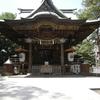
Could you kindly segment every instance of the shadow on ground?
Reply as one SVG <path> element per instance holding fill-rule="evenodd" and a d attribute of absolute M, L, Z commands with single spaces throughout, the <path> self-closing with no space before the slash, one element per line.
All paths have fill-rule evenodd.
<path fill-rule="evenodd" d="M 51 93 L 48 91 L 38 87 L 27 85 L 22 85 L 24 86 L 20 85 L 22 86 L 18 85 L 18 83 L 17 82 L 7 81 L 4 79 L 5 80 L 0 80 L 0 100 L 8 100 L 6 99 L 11 100 L 42 100 L 39 98 L 42 98 L 46 96 L 46 97 L 49 96 L 48 98 L 50 98 L 50 100 L 65 97 L 65 94 L 59 93 Z M 66 99 L 69 98 L 71 97 L 66 97 Z M 22 84 L 24 84 L 23 82 Z"/>

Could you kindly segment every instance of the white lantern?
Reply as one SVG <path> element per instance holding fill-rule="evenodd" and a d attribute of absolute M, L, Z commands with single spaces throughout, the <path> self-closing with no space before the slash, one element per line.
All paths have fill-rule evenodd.
<path fill-rule="evenodd" d="M 27 43 L 31 43 L 32 41 L 32 39 L 31 38 L 27 38 L 26 41 Z"/>
<path fill-rule="evenodd" d="M 72 62 L 74 59 L 74 54 L 72 53 L 68 53 L 68 61 Z"/>
<path fill-rule="evenodd" d="M 25 53 L 20 53 L 19 56 L 19 60 L 20 62 L 24 62 L 25 60 Z"/>

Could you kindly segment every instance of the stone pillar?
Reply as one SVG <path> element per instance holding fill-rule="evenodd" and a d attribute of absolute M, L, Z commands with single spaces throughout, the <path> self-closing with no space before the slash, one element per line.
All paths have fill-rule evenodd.
<path fill-rule="evenodd" d="M 31 73 L 32 71 L 32 43 L 29 43 L 29 67 L 28 72 Z"/>
<path fill-rule="evenodd" d="M 61 43 L 61 65 L 64 65 L 64 45 L 65 44 Z"/>

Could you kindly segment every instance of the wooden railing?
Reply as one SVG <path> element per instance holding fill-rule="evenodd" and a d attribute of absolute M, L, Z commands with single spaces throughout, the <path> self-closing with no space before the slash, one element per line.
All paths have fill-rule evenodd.
<path fill-rule="evenodd" d="M 61 66 L 52 66 L 52 74 L 56 75 L 57 74 L 61 74 Z M 32 66 L 32 73 L 35 74 L 41 74 L 41 67 L 39 66 L 34 66 L 36 65 Z"/>
<path fill-rule="evenodd" d="M 40 74 L 40 66 L 32 66 L 32 73 L 35 74 Z"/>
<path fill-rule="evenodd" d="M 54 75 L 59 74 L 61 74 L 61 66 L 53 66 L 53 73 Z"/>
<path fill-rule="evenodd" d="M 20 65 L 21 64 L 19 60 L 19 58 L 10 58 L 10 59 L 13 63 L 14 65 L 18 65 L 16 64 Z M 26 58 L 25 63 L 28 64 L 28 58 Z"/>

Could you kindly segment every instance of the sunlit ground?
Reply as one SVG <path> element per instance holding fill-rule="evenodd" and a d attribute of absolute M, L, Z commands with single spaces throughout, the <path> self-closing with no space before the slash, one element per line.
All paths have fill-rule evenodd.
<path fill-rule="evenodd" d="M 15 78 L 1 77 L 0 80 L 0 100 L 100 100 L 100 95 L 93 91 L 89 89 L 92 88 L 99 88 L 100 86 L 100 78 L 98 77 L 91 77 L 69 78 L 31 78 Z"/>

